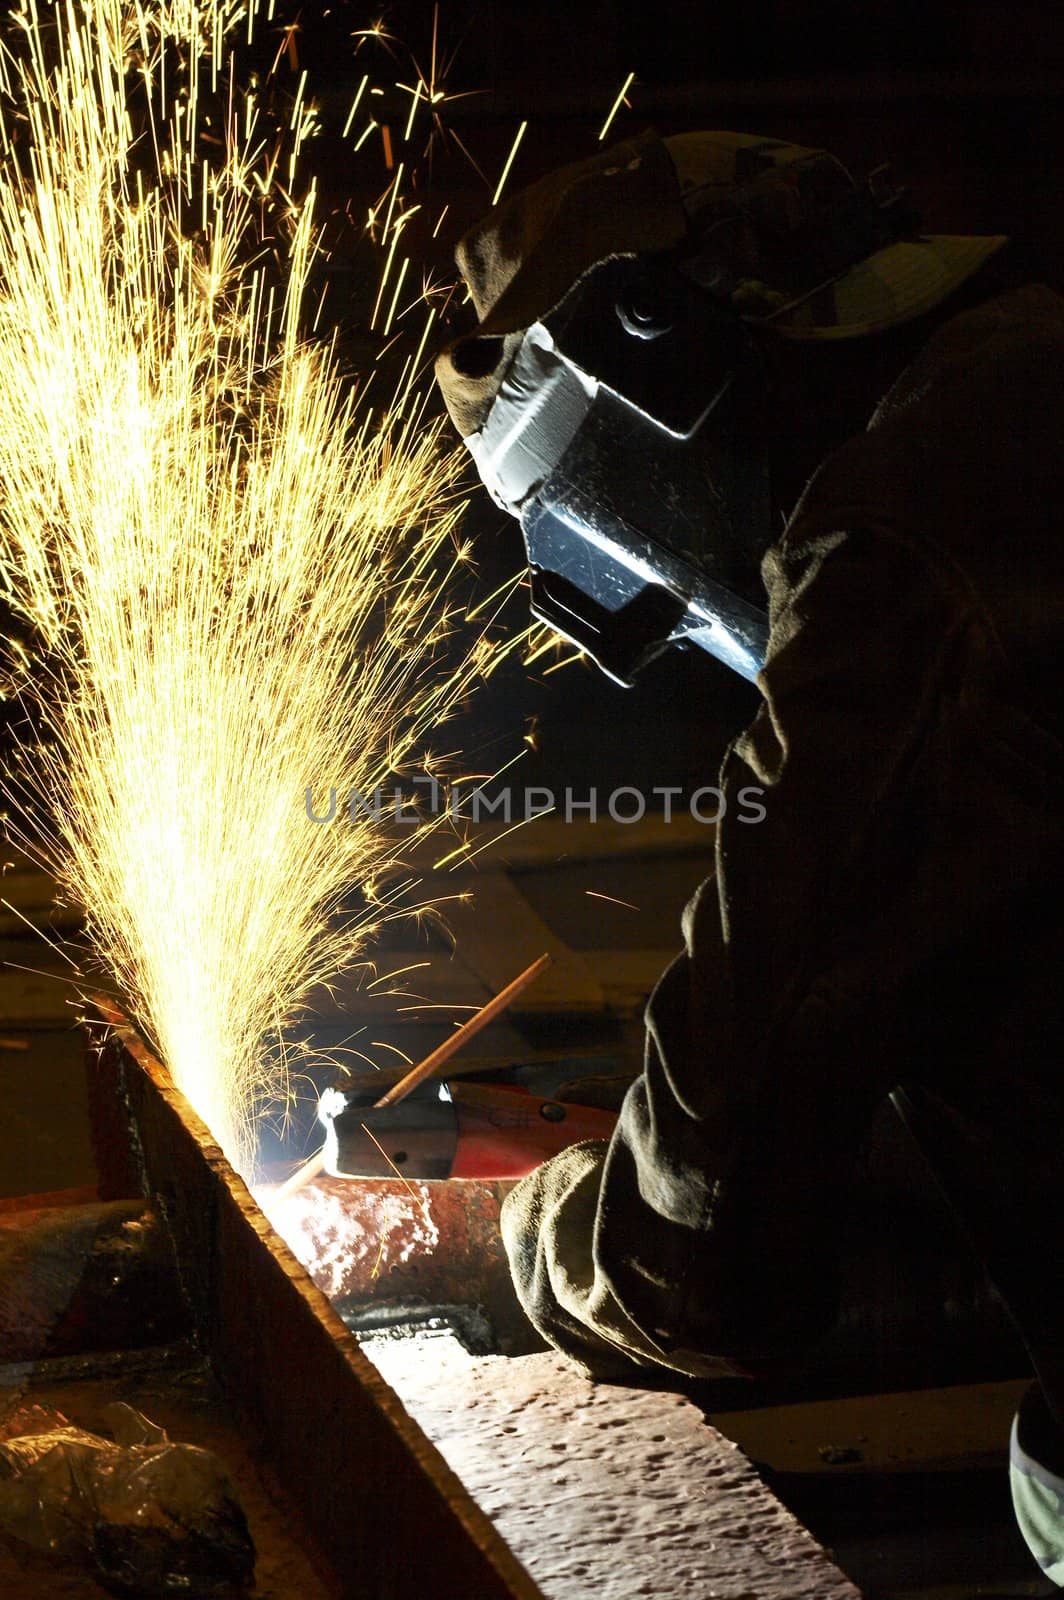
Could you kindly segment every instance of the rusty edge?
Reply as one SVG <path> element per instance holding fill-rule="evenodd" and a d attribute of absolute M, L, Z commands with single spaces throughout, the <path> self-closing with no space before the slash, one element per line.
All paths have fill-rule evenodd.
<path fill-rule="evenodd" d="M 542 1600 L 542 1593 L 434 1446 L 418 1427 L 263 1213 L 194 1110 L 126 1019 L 108 1000 L 96 999 L 87 1016 L 94 1056 L 94 1097 L 113 1138 L 117 1111 L 123 1112 L 128 1150 L 104 1152 L 103 1167 L 128 1174 L 130 1154 L 140 1171 L 140 1191 L 156 1205 L 170 1227 L 190 1308 L 210 1364 L 239 1412 L 260 1436 L 256 1442 L 298 1510 L 345 1600 L 387 1600 L 431 1594 L 435 1600 Z"/>

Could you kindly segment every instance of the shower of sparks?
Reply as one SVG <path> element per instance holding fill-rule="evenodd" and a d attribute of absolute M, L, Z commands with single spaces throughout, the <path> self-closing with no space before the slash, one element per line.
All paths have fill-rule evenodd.
<path fill-rule="evenodd" d="M 627 105 L 627 94 L 635 79 L 635 72 L 629 72 L 598 135 L 598 142 L 603 142 L 606 138 L 611 127 L 622 105 Z"/>
<path fill-rule="evenodd" d="M 15 840 L 36 851 L 85 911 L 94 958 L 108 970 L 176 1080 L 240 1171 L 253 1169 L 256 1117 L 290 1095 L 284 1036 L 315 988 L 358 959 L 392 902 L 373 890 L 390 863 L 390 844 L 367 815 L 318 826 L 304 813 L 305 790 L 367 793 L 420 758 L 424 741 L 490 662 L 483 635 L 455 665 L 447 584 L 466 556 L 457 539 L 456 464 L 418 409 L 415 358 L 390 409 L 370 411 L 341 373 L 335 346 L 305 337 L 305 309 L 317 247 L 313 192 L 299 205 L 274 137 L 261 127 L 254 93 L 237 94 L 231 28 L 254 17 L 223 0 L 20 0 L 0 62 L 0 598 L 37 638 L 33 677 L 17 672 L 40 735 L 17 750 L 9 780 Z M 360 885 L 367 909 L 354 925 L 332 913 Z M 310 131 L 302 81 L 288 149 Z M 216 85 L 223 109 L 208 131 L 204 105 Z"/>

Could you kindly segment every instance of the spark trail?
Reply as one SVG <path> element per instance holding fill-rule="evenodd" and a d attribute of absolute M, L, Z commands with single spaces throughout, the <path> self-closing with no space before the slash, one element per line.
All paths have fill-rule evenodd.
<path fill-rule="evenodd" d="M 455 623 L 448 582 L 466 557 L 457 537 L 456 465 L 423 417 L 410 376 L 390 405 L 371 413 L 344 377 L 332 343 L 304 336 L 316 243 L 313 196 L 292 202 L 289 167 L 261 133 L 254 97 L 233 90 L 231 28 L 250 33 L 248 14 L 226 3 L 22 0 L 0 59 L 0 594 L 35 633 L 35 670 L 23 683 L 41 734 L 14 762 L 14 828 L 85 909 L 91 946 L 174 1076 L 240 1171 L 253 1169 L 256 1116 L 289 1094 L 285 1053 L 272 1047 L 315 987 L 360 957 L 386 908 L 372 906 L 353 929 L 329 915 L 352 884 L 371 884 L 390 860 L 391 844 L 368 817 L 343 826 L 315 826 L 304 814 L 304 790 L 329 784 L 365 795 L 405 764 L 490 662 L 483 636 L 459 658 L 442 652 Z M 201 99 L 223 104 L 224 139 L 205 140 Z M 280 272 L 265 263 L 264 233 L 276 232 L 285 223 Z"/>

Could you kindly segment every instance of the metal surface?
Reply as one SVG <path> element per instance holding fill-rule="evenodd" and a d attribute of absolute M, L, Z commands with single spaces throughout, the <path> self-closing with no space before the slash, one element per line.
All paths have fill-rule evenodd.
<path fill-rule="evenodd" d="M 464 1308 L 480 1327 L 483 1347 L 514 1355 L 544 1348 L 516 1300 L 499 1230 L 499 1209 L 508 1184 L 469 1181 L 411 1182 L 393 1178 L 352 1181 L 322 1176 L 271 1212 L 275 1225 L 307 1267 L 312 1279 L 352 1326 L 372 1327 L 441 1312 L 453 1320 L 453 1307 Z"/>
<path fill-rule="evenodd" d="M 539 1600 L 541 1593 L 443 1459 L 410 1417 L 258 1207 L 164 1070 L 116 1013 L 101 1006 L 101 1018 L 112 1025 L 108 1038 L 97 1035 L 95 1085 L 99 1157 L 105 1181 L 121 1183 L 139 1166 L 141 1189 L 150 1196 L 171 1230 L 193 1319 L 214 1373 L 303 1518 L 341 1594 L 355 1600 L 431 1595 L 438 1600 Z"/>
<path fill-rule="evenodd" d="M 436 1339 L 430 1360 L 414 1339 L 375 1344 L 373 1354 L 400 1397 L 491 1515 L 551 1600 L 860 1600 L 858 1590 L 759 1477 L 739 1448 L 706 1422 L 699 1406 L 681 1394 L 592 1381 L 554 1352 L 512 1360 L 471 1357 L 448 1340 Z"/>
<path fill-rule="evenodd" d="M 127 1350 L 166 1343 L 183 1335 L 187 1323 L 168 1234 L 156 1215 L 140 1200 L 0 1211 L 0 1363 L 37 1361 L 93 1351 Z"/>

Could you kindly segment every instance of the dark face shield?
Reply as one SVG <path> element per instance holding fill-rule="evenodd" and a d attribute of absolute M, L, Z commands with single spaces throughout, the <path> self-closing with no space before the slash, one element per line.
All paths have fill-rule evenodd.
<path fill-rule="evenodd" d="M 770 534 L 769 490 L 761 429 L 761 375 L 757 356 L 739 319 L 666 263 L 616 260 L 603 263 L 580 282 L 557 310 L 525 333 L 483 428 L 466 440 L 497 503 L 520 518 L 531 570 L 533 613 L 584 649 L 615 680 L 628 685 L 639 669 L 670 644 L 695 644 L 750 680 L 762 665 L 767 627 L 758 568 Z"/>

